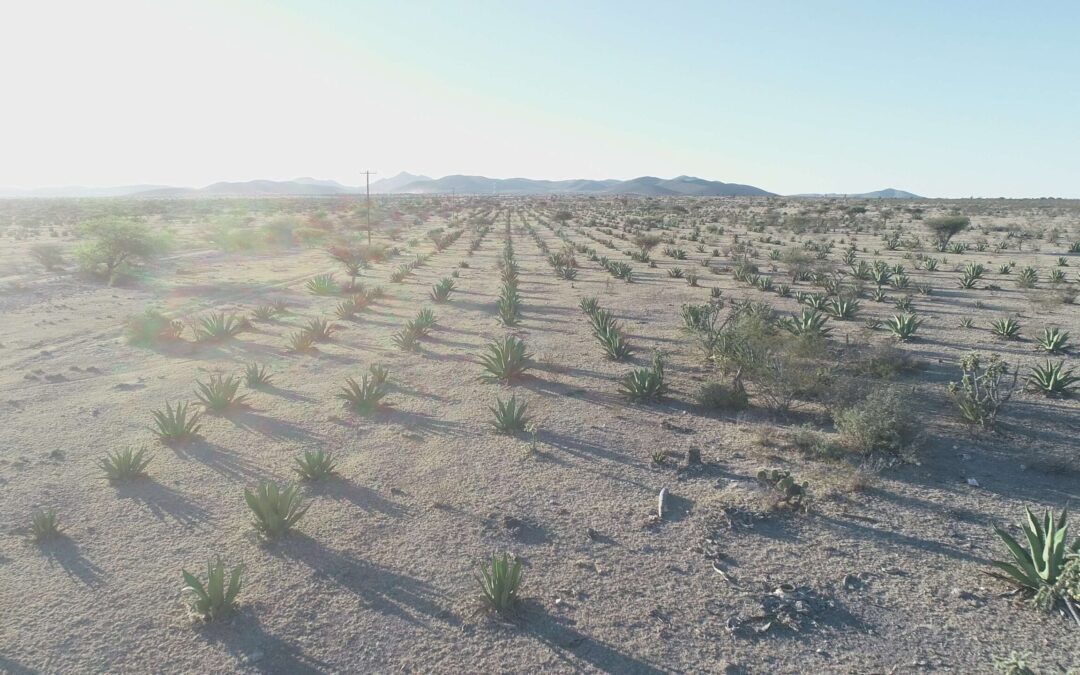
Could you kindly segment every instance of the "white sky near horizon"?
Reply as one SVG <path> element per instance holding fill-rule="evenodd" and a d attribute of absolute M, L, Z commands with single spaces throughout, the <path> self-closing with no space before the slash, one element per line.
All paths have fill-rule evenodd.
<path fill-rule="evenodd" d="M 882 3 L 717 3 L 549 2 L 257 2 L 246 0 L 51 2 L 47 0 L 0 9 L 0 81 L 6 94 L 0 108 L 0 186 L 26 188 L 43 186 L 153 184 L 199 186 L 222 180 L 322 178 L 358 185 L 367 167 L 386 177 L 403 170 L 435 176 L 457 173 L 554 179 L 689 175 L 754 185 L 775 192 L 855 192 L 894 187 L 930 196 L 1080 196 L 1080 44 L 1070 32 L 1080 10 L 1067 2 L 1035 10 L 1002 3 L 907 3 L 902 11 Z"/>

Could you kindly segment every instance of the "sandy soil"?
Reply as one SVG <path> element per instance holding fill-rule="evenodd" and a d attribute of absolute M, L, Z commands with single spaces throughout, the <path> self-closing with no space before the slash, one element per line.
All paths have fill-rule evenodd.
<path fill-rule="evenodd" d="M 707 414 L 693 404 L 693 393 L 709 375 L 679 329 L 681 304 L 708 300 L 711 285 L 733 298 L 769 299 L 779 311 L 796 311 L 797 301 L 746 288 L 727 274 L 702 276 L 699 289 L 666 275 L 673 262 L 656 251 L 657 269 L 635 264 L 636 283 L 618 282 L 583 256 L 577 281 L 558 280 L 523 224 L 533 225 L 553 249 L 558 247 L 546 201 L 462 202 L 461 208 L 492 213 L 495 225 L 471 258 L 468 233 L 399 285 L 387 282 L 396 260 L 366 270 L 362 282 L 383 285 L 389 294 L 311 354 L 287 353 L 284 336 L 311 318 L 331 315 L 339 298 L 307 295 L 302 283 L 336 267 L 320 249 L 237 255 L 206 249 L 191 223 L 178 223 L 179 247 L 135 285 L 111 288 L 70 273 L 45 273 L 27 258 L 28 247 L 46 236 L 0 242 L 0 421 L 0 672 L 82 672 L 987 672 L 1009 650 L 1029 651 L 1047 672 L 1080 667 L 1080 631 L 1060 616 L 1037 612 L 984 572 L 1002 552 L 990 525 L 1017 522 L 1024 506 L 1059 508 L 1080 498 L 1080 406 L 1075 399 L 1048 400 L 1029 392 L 1016 395 L 999 435 L 972 435 L 943 396 L 961 355 L 974 348 L 998 352 L 1026 366 L 1040 362 L 1030 340 L 1007 344 L 991 338 L 988 322 L 1007 313 L 1019 316 L 1026 335 L 1054 323 L 1080 337 L 1080 313 L 1074 304 L 1040 309 L 1008 279 L 999 291 L 958 289 L 955 262 L 1016 260 L 1048 273 L 1065 246 L 954 256 L 934 273 L 909 269 L 914 282 L 931 282 L 936 292 L 913 300 L 926 321 L 917 341 L 904 345 L 925 367 L 900 381 L 912 391 L 924 436 L 913 461 L 883 469 L 858 490 L 843 488 L 856 473 L 849 466 L 801 457 L 784 443 L 785 430 L 806 422 L 829 426 L 810 405 L 792 420 L 774 421 L 757 406 L 737 415 Z M 315 447 L 338 453 L 341 477 L 307 491 L 313 506 L 292 535 L 268 546 L 256 541 L 241 491 L 262 479 L 291 480 L 293 457 Z M 194 382 L 210 373 L 237 373 L 251 360 L 269 366 L 275 386 L 252 394 L 247 408 L 205 419 L 200 438 L 171 449 L 158 443 L 150 432 L 151 412 L 166 401 L 193 400 Z M 181 317 L 219 310 L 243 312 L 280 298 L 292 311 L 220 345 L 173 344 L 150 350 L 124 344 L 124 320 L 153 304 Z M 576 304 L 588 294 L 619 314 L 642 366 L 655 346 L 669 353 L 670 398 L 660 404 L 630 405 L 617 393 L 618 381 L 632 366 L 605 360 Z M 216 624 L 194 624 L 181 602 L 180 568 L 194 570 L 218 554 L 247 568 L 239 613 Z M 475 574 L 492 551 L 512 551 L 525 561 L 525 603 L 516 617 L 500 621 L 477 611 Z M 788 467 L 811 482 L 812 506 L 804 515 L 724 508 L 763 501 L 754 474 L 763 466 Z M 538 363 L 512 388 L 480 383 L 476 357 L 488 341 L 509 332 L 524 338 Z M 524 322 L 509 331 L 495 322 L 496 260 L 510 213 L 524 299 Z M 347 414 L 334 396 L 347 376 L 360 376 L 372 362 L 388 365 L 395 392 L 370 420 Z M 526 399 L 539 429 L 539 454 L 527 456 L 528 441 L 492 433 L 488 405 L 512 392 Z M 118 488 L 103 480 L 96 463 L 109 449 L 144 444 L 154 448 L 148 479 Z M 804 606 L 799 632 L 780 626 L 755 634 L 762 602 L 784 583 Z M 416 356 L 394 350 L 389 337 L 422 306 L 433 306 L 439 323 Z M 35 508 L 56 508 L 67 536 L 39 545 L 28 540 L 29 515 Z M 1025 210 L 985 219 L 997 223 L 1054 221 L 1067 232 L 1062 241 L 1080 240 L 1075 211 L 1055 217 Z M 867 340 L 863 316 L 891 317 L 893 306 L 865 301 L 859 321 L 834 324 L 833 341 Z M 619 204 L 580 200 L 566 235 L 624 260 L 586 237 L 588 218 Z M 432 305 L 427 291 L 466 259 L 450 304 Z M 707 200 L 717 221 L 760 207 L 761 201 Z M 661 524 L 649 521 L 662 486 L 671 492 L 670 513 Z M 422 239 L 412 251 L 432 250 L 422 233 L 442 221 L 434 217 L 403 236 Z M 729 223 L 725 235 L 705 235 L 710 249 L 746 229 Z M 690 448 L 702 451 L 703 467 L 683 469 Z M 880 249 L 880 235 L 860 234 L 859 248 Z M 687 271 L 705 256 L 688 244 Z M 653 465 L 656 450 L 671 454 L 668 466 Z M 956 328 L 961 315 L 973 316 L 975 329 Z M 902 249 L 877 256 L 900 264 Z M 1067 267 L 1074 286 L 1080 255 Z M 791 234 L 769 229 L 787 245 Z"/>

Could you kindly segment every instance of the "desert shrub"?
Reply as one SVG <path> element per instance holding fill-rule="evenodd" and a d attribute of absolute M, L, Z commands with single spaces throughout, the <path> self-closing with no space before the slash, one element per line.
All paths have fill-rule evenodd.
<path fill-rule="evenodd" d="M 287 533 L 308 510 L 309 505 L 305 505 L 296 485 L 288 485 L 283 488 L 270 481 L 262 481 L 255 490 L 244 489 L 245 501 L 252 513 L 253 523 L 260 535 L 267 539 L 275 539 Z"/>
<path fill-rule="evenodd" d="M 244 566 L 240 564 L 227 573 L 227 566 L 219 556 L 215 561 L 208 561 L 207 566 L 207 578 L 205 583 L 186 570 L 182 570 L 183 590 L 189 597 L 190 606 L 193 613 L 204 620 L 209 621 L 225 616 L 232 612 L 241 589 Z"/>
<path fill-rule="evenodd" d="M 788 470 L 774 469 L 762 469 L 758 471 L 757 476 L 759 483 L 766 487 L 780 502 L 795 508 L 804 508 L 809 486 L 807 482 L 798 483 Z"/>
<path fill-rule="evenodd" d="M 992 355 L 983 362 L 984 357 L 972 351 L 961 360 L 961 382 L 951 382 L 948 386 L 948 392 L 965 420 L 970 423 L 989 429 L 994 427 L 998 413 L 1011 397 L 1015 390 L 1018 377 L 1017 371 L 1013 369 L 1011 382 L 1008 377 L 1010 368 L 996 353 Z"/>
<path fill-rule="evenodd" d="M 851 364 L 855 373 L 882 379 L 890 379 L 903 374 L 914 372 L 920 368 L 918 360 L 909 353 L 892 345 L 886 344 L 877 344 L 864 349 L 857 351 L 851 359 Z"/>
<path fill-rule="evenodd" d="M 701 407 L 710 410 L 743 410 L 748 404 L 748 396 L 744 386 L 738 378 L 729 383 L 717 381 L 708 382 L 702 385 L 695 394 L 696 401 Z"/>
<path fill-rule="evenodd" d="M 513 609 L 519 601 L 519 594 L 522 581 L 522 564 L 520 560 L 504 553 L 501 558 L 493 554 L 490 564 L 481 568 L 481 573 L 477 580 L 481 588 L 480 600 L 485 608 L 501 613 L 506 613 Z"/>
<path fill-rule="evenodd" d="M 878 388 L 871 391 L 862 402 L 839 410 L 832 417 L 840 436 L 841 442 L 853 450 L 862 454 L 881 453 L 899 454 L 910 445 L 915 435 L 915 427 L 909 412 L 910 403 L 904 400 L 896 391 L 883 388 Z"/>
<path fill-rule="evenodd" d="M 137 450 L 129 447 L 107 453 L 106 457 L 98 461 L 98 465 L 104 473 L 107 480 L 111 482 L 117 482 L 126 481 L 145 476 L 145 471 L 152 458 L 147 456 L 148 449 L 144 447 Z"/>
<path fill-rule="evenodd" d="M 935 241 L 942 249 L 947 245 L 952 237 L 964 230 L 970 225 L 970 218 L 963 216 L 944 216 L 942 217 L 931 218 L 924 221 L 927 227 L 935 238 Z"/>
<path fill-rule="evenodd" d="M 125 339 L 130 344 L 142 346 L 150 345 L 159 341 L 179 339 L 184 325 L 178 320 L 169 318 L 157 309 L 149 308 L 142 313 L 130 318 L 125 325 Z"/>
<path fill-rule="evenodd" d="M 63 254 L 60 245 L 53 243 L 40 243 L 33 245 L 30 249 L 30 256 L 38 263 L 44 267 L 46 271 L 52 271 L 61 267 L 64 262 Z"/>
<path fill-rule="evenodd" d="M 261 234 L 268 245 L 279 247 L 290 247 L 295 243 L 293 231 L 303 226 L 300 217 L 289 215 L 279 215 L 272 218 L 261 226 Z"/>
<path fill-rule="evenodd" d="M 132 220 L 98 220 L 85 223 L 79 227 L 79 234 L 87 239 L 76 251 L 76 257 L 84 270 L 108 281 L 110 285 L 116 282 L 121 275 L 130 271 L 132 265 L 147 262 L 169 247 L 169 239 L 165 234 L 153 232 L 144 222 Z"/>

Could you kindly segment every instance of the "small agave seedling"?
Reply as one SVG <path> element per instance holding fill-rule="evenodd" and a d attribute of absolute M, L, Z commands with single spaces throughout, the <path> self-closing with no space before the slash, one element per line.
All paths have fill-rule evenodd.
<path fill-rule="evenodd" d="M 245 567 L 241 564 L 236 566 L 227 575 L 227 566 L 219 556 L 215 561 L 209 561 L 207 565 L 207 581 L 204 583 L 186 570 L 181 570 L 184 583 L 184 592 L 188 594 L 191 608 L 194 614 L 206 621 L 211 621 L 226 615 L 232 612 L 241 589 L 241 578 Z"/>

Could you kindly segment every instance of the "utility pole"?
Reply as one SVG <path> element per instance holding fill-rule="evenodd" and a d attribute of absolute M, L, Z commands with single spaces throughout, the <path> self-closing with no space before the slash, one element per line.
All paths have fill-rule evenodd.
<path fill-rule="evenodd" d="M 367 171 L 362 172 L 365 176 L 366 198 L 366 225 L 368 236 L 368 246 L 371 246 L 371 232 L 372 228 L 371 223 L 371 212 L 370 189 L 370 175 L 374 175 L 378 172 Z"/>

